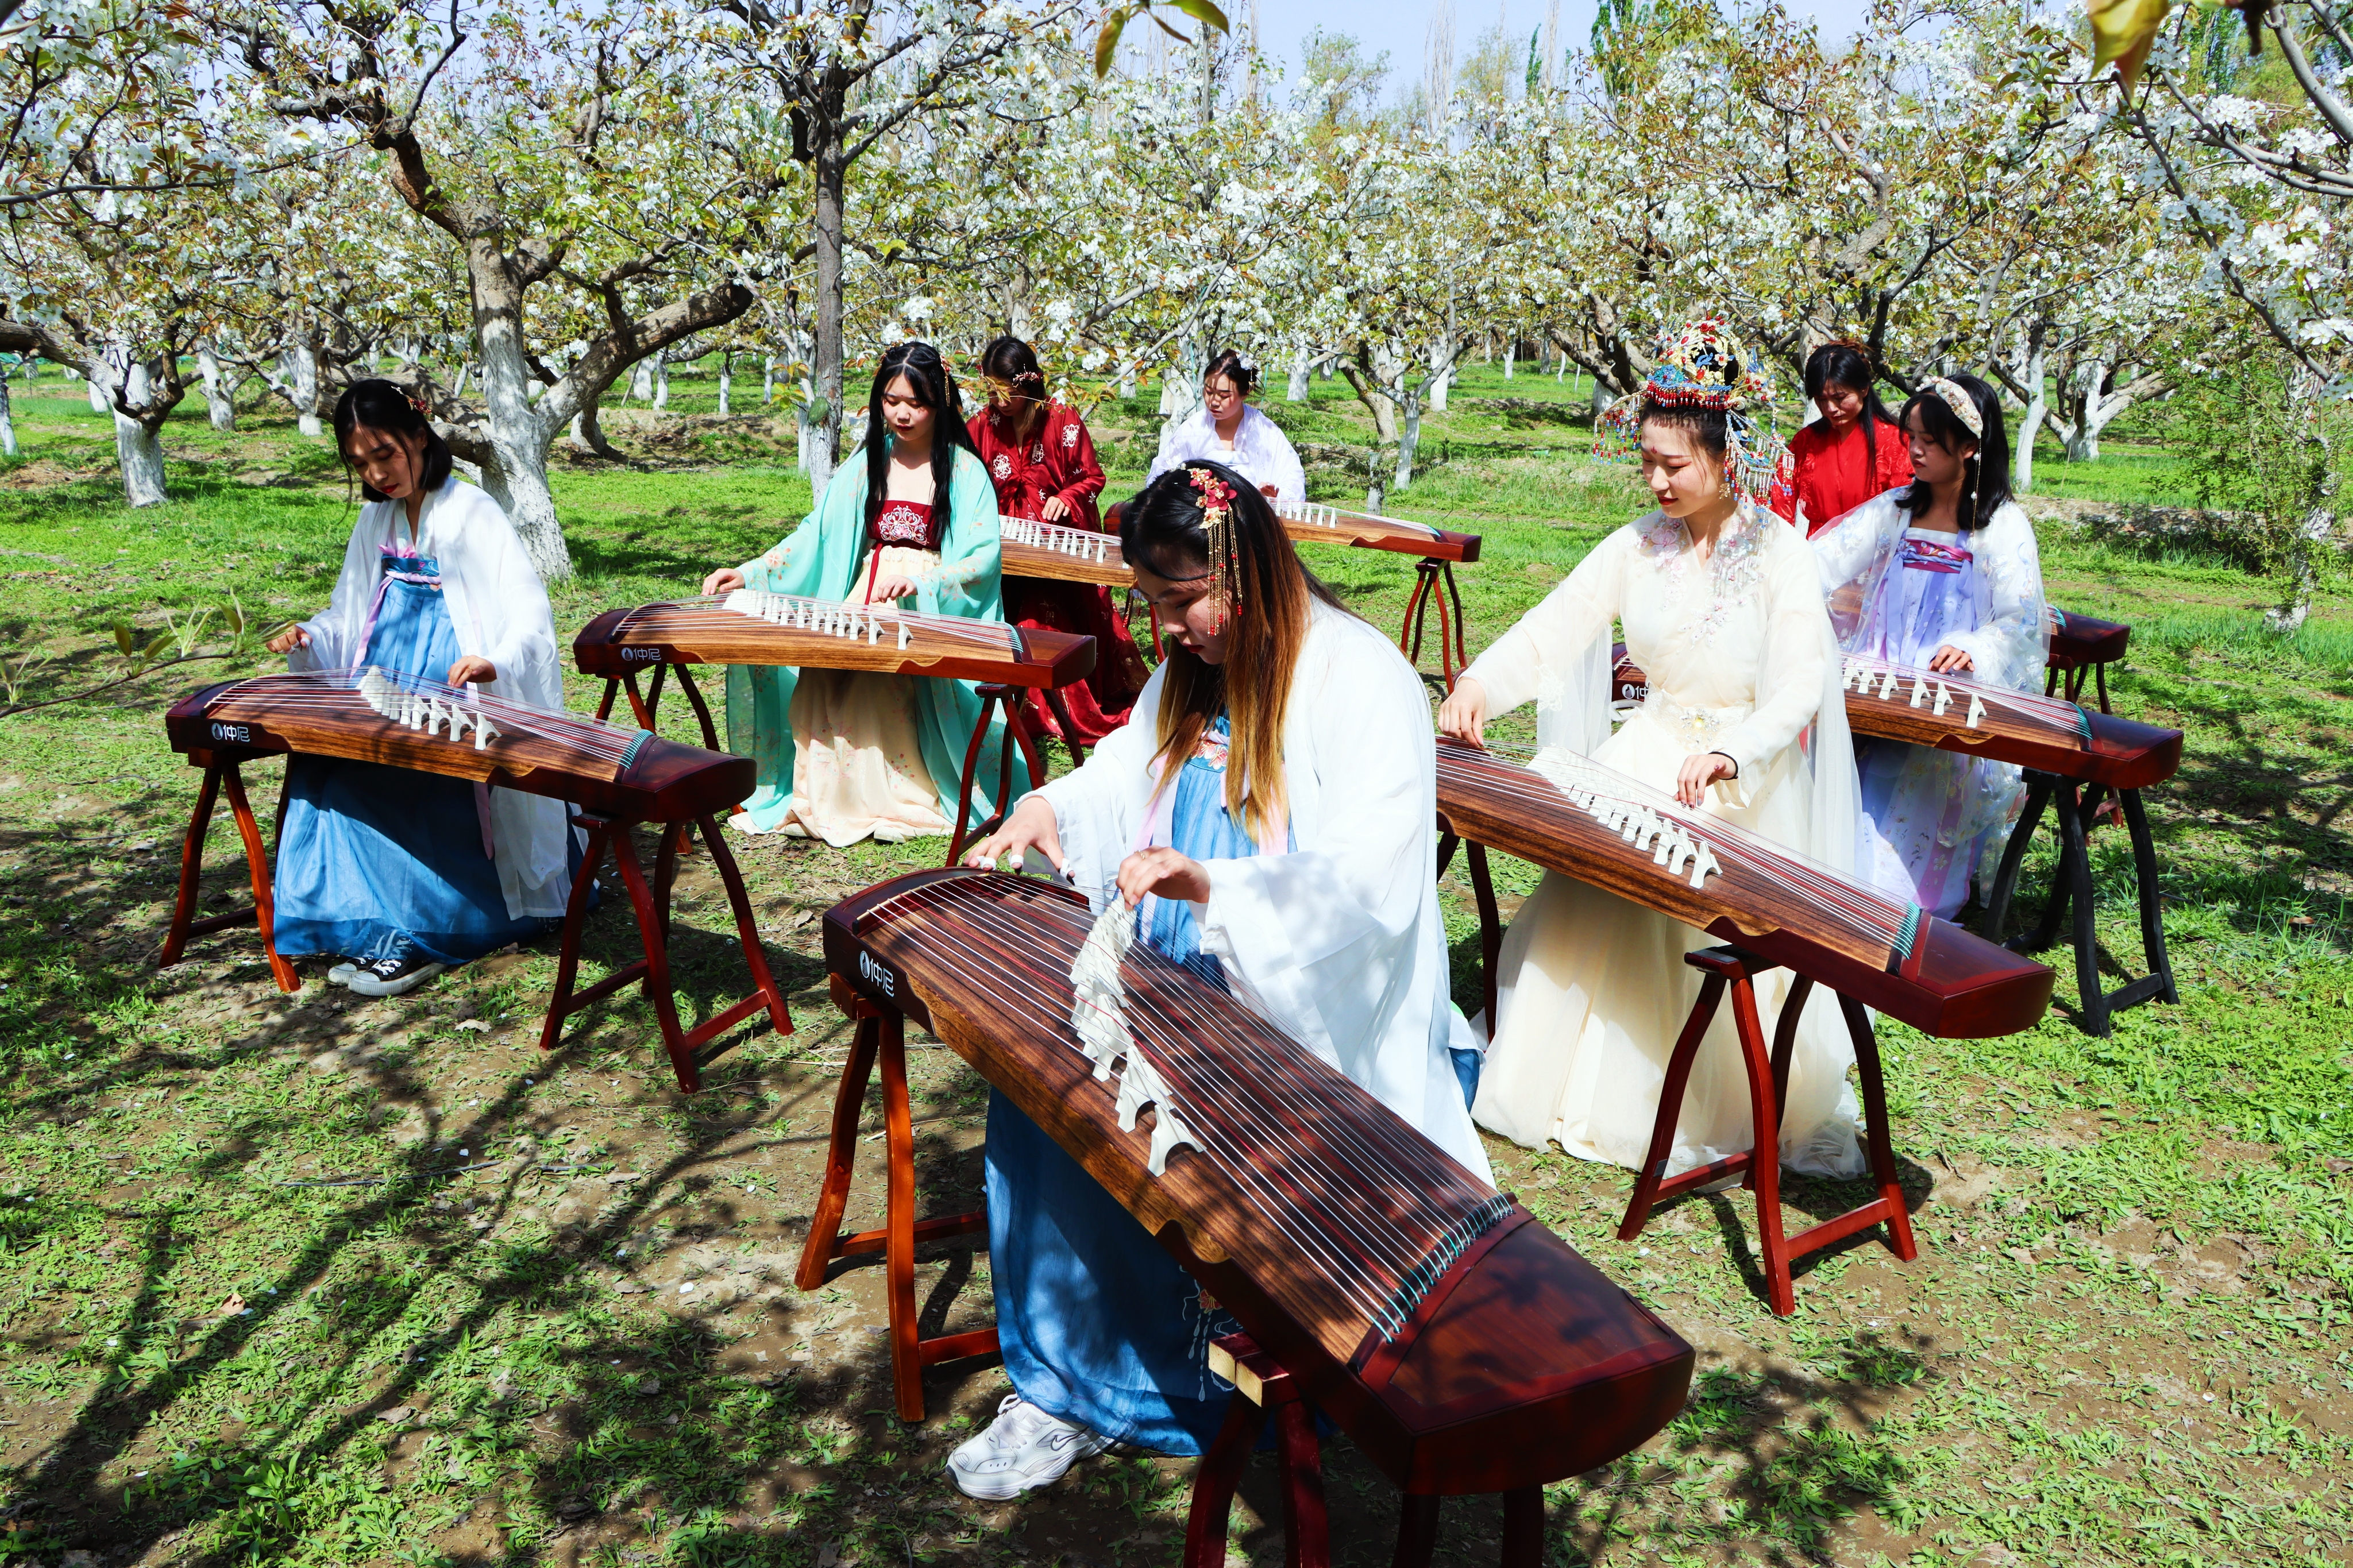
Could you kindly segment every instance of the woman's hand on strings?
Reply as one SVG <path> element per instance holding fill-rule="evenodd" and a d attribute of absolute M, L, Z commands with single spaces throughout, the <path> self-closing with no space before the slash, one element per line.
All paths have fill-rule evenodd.
<path fill-rule="evenodd" d="M 896 572 L 878 574 L 869 592 L 868 598 L 869 603 L 892 602 L 914 595 L 918 585 L 910 578 Z"/>
<path fill-rule="evenodd" d="M 310 646 L 311 638 L 305 628 L 298 625 L 289 627 L 265 643 L 265 648 L 271 654 L 285 655 L 297 647 Z"/>
<path fill-rule="evenodd" d="M 1147 894 L 1190 902 L 1206 902 L 1212 889 L 1206 867 L 1172 847 L 1161 847 L 1133 853 L 1122 862 L 1117 876 L 1117 887 L 1126 903 L 1133 908 Z"/>
<path fill-rule="evenodd" d="M 479 656 L 468 655 L 460 658 L 450 667 L 447 678 L 447 685 L 461 688 L 474 682 L 488 683 L 497 679 L 495 666 L 491 661 Z"/>
<path fill-rule="evenodd" d="M 1933 672 L 1943 673 L 1957 671 L 1964 672 L 1974 671 L 1974 659 L 1968 652 L 1952 644 L 1945 644 L 1937 648 L 1929 660 L 1928 668 Z"/>
<path fill-rule="evenodd" d="M 1041 521 L 1057 521 L 1071 515 L 1072 508 L 1059 495 L 1046 497 L 1040 508 Z"/>
<path fill-rule="evenodd" d="M 741 571 L 732 568 L 721 568 L 708 574 L 702 583 L 702 593 L 706 596 L 730 593 L 746 587 L 746 581 Z"/>
<path fill-rule="evenodd" d="M 996 870 L 1001 858 L 1010 857 L 1012 868 L 1019 870 L 1027 851 L 1035 848 L 1060 872 L 1065 860 L 1059 837 L 1058 820 L 1052 805 L 1041 796 L 1032 795 L 1019 803 L 993 835 L 969 847 L 962 864 L 968 868 Z"/>
<path fill-rule="evenodd" d="M 1487 698 L 1482 687 L 1477 680 L 1465 676 L 1459 678 L 1439 710 L 1437 723 L 1440 734 L 1483 748 L 1483 723 L 1487 714 Z"/>
<path fill-rule="evenodd" d="M 1689 754 L 1683 762 L 1678 771 L 1675 793 L 1680 803 L 1688 808 L 1699 805 L 1706 788 L 1718 779 L 1737 777 L 1737 763 L 1722 752 L 1713 752 Z"/>
<path fill-rule="evenodd" d="M 1277 486 L 1270 484 L 1264 484 L 1258 487 L 1261 494 L 1271 500 L 1278 500 L 1280 491 Z"/>

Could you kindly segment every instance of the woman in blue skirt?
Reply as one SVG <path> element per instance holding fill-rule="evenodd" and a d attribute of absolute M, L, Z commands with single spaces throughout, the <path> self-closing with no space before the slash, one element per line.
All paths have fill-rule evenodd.
<path fill-rule="evenodd" d="M 554 927 L 563 914 L 577 855 L 560 803 L 447 777 L 357 761 L 290 756 L 274 884 L 276 947 L 286 956 L 338 955 L 328 979 L 368 996 L 401 995 L 444 970 Z M 506 515 L 483 491 L 453 477 L 451 453 L 420 409 L 393 383 L 368 379 L 347 389 L 333 412 L 338 445 L 365 499 L 329 607 L 267 644 L 297 671 L 376 667 L 553 710 L 564 705 L 549 599 Z"/>

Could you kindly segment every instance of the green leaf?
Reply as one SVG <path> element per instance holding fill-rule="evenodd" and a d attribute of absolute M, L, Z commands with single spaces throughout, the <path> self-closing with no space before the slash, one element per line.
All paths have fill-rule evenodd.
<path fill-rule="evenodd" d="M 1173 8 L 1223 34 L 1229 34 L 1230 30 L 1227 18 L 1221 10 L 1208 0 L 1166 0 Z"/>
<path fill-rule="evenodd" d="M 1095 73 L 1099 79 L 1107 77 L 1125 25 L 1140 7 L 1132 5 L 1113 7 L 1107 15 L 1099 34 L 1095 50 Z"/>
<path fill-rule="evenodd" d="M 126 658 L 131 657 L 133 650 L 132 631 L 126 622 L 117 621 L 112 627 L 115 641 L 121 654 Z"/>

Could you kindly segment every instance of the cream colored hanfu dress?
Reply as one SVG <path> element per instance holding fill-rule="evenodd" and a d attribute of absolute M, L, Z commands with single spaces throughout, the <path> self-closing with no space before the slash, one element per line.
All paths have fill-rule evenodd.
<path fill-rule="evenodd" d="M 1581 753 L 1655 789 L 1672 793 L 1680 765 L 1691 753 L 1723 752 L 1737 763 L 1737 776 L 1711 784 L 1700 809 L 1851 876 L 1857 788 L 1832 637 L 1812 552 L 1797 531 L 1744 500 L 1709 561 L 1698 560 L 1682 521 L 1656 512 L 1613 533 L 1466 671 L 1485 689 L 1491 720 L 1531 700 L 1538 702 L 1539 773 L 1549 756 Z M 1554 1142 L 1580 1158 L 1638 1168 L 1648 1149 L 1667 1060 L 1702 984 L 1683 955 L 1721 941 L 1567 876 L 1547 873 L 1507 931 L 1499 963 L 1499 1026 L 1481 1079 L 1473 1114 L 1481 1124 L 1529 1148 Z M 1782 1126 L 1781 1156 L 1788 1166 L 1834 1174 L 1860 1171 L 1854 1099 L 1845 1079 L 1853 1053 L 1836 1006 L 1820 1001 L 1806 1009 L 1795 1048 Z M 1720 1008 L 1694 1063 L 1670 1160 L 1671 1175 L 1752 1146 L 1754 1123 L 1730 1006 Z M 1606 684 L 1613 620 L 1650 681 L 1648 699 L 1610 734 Z M 1769 1038 L 1790 981 L 1786 970 L 1759 977 L 1757 995 Z"/>

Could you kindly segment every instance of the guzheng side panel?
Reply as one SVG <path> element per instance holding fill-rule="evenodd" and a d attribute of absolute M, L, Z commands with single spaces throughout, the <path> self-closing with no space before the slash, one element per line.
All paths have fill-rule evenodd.
<path fill-rule="evenodd" d="M 1082 583 L 1118 588 L 1134 586 L 1134 571 L 1126 564 L 1114 538 L 1102 560 L 1033 544 L 1008 540 L 1001 544 L 1001 573 L 1007 577 Z"/>
<path fill-rule="evenodd" d="M 1857 735 L 1891 740 L 1977 756 L 2116 788 L 2143 788 L 2162 781 L 2179 768 L 2183 733 L 2083 709 L 2083 726 L 2063 726 L 2013 710 L 1987 707 L 1974 727 L 1966 722 L 1967 699 L 1958 697 L 1940 718 L 1926 701 L 1918 709 L 1909 705 L 1910 682 L 1905 681 L 1889 697 L 1850 691 L 1846 707 L 1851 728 Z"/>
<path fill-rule="evenodd" d="M 1482 536 L 1442 530 L 1430 531 L 1366 514 L 1319 508 L 1327 521 L 1283 516 L 1284 530 L 1296 543 L 1336 543 L 1450 562 L 1472 563 L 1478 560 L 1482 542 Z"/>
<path fill-rule="evenodd" d="M 698 612 L 689 620 L 660 605 L 604 613 L 584 628 L 574 643 L 575 665 L 583 673 L 610 678 L 660 663 L 812 668 L 997 682 L 1029 688 L 1059 688 L 1083 678 L 1094 668 L 1095 650 L 1091 637 L 1049 630 L 1006 627 L 1002 646 L 953 643 L 917 631 L 905 650 L 898 647 L 895 628 L 886 623 L 876 639 L 833 636 L 724 612 Z M 1001 626 L 1000 623 L 974 622 L 973 626 Z"/>

